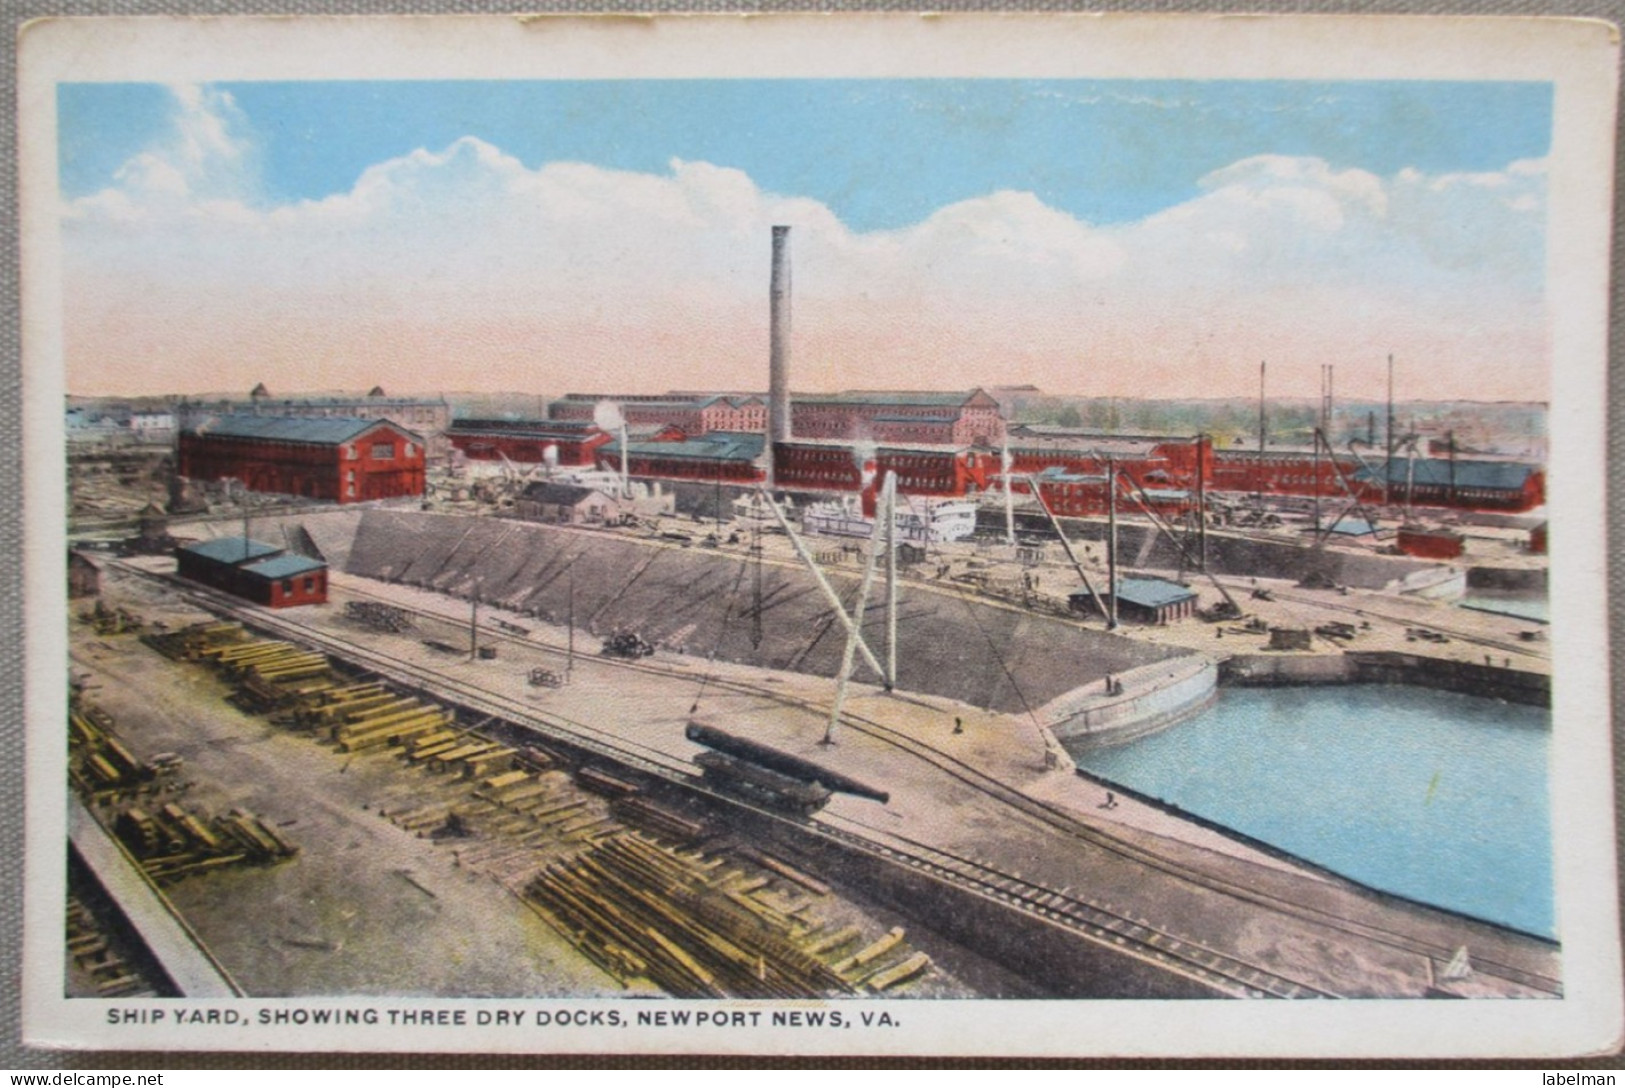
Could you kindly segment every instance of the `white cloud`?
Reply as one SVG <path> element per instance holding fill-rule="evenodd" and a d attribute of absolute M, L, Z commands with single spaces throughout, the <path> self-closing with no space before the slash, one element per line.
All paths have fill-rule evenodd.
<path fill-rule="evenodd" d="M 256 202 L 254 148 L 228 95 L 188 87 L 177 90 L 175 137 L 127 162 L 109 189 L 69 204 L 64 213 L 78 371 L 94 373 L 111 340 L 151 344 L 150 357 L 243 361 L 244 375 L 354 352 L 398 358 L 408 385 L 469 385 L 481 367 L 510 382 L 521 360 L 545 358 L 564 375 L 526 374 L 530 386 L 578 385 L 595 373 L 607 384 L 757 384 L 769 225 L 795 226 L 797 330 L 805 356 L 853 368 L 845 379 L 871 385 L 1035 380 L 1049 388 L 1087 388 L 1153 364 L 1254 366 L 1265 347 L 1304 359 L 1385 353 L 1398 335 L 1465 366 L 1491 352 L 1543 352 L 1544 163 L 1521 160 L 1496 173 L 1381 176 L 1304 157 L 1253 156 L 1205 176 L 1198 197 L 1134 223 L 1097 227 L 1015 190 L 950 204 L 909 228 L 858 234 L 818 201 L 766 192 L 737 168 L 674 159 L 665 173 L 645 174 L 558 161 L 534 168 L 474 137 L 373 165 L 342 195 L 270 208 Z M 451 354 L 470 372 L 448 379 L 432 373 Z M 923 357 L 941 361 L 924 378 L 915 370 Z"/>

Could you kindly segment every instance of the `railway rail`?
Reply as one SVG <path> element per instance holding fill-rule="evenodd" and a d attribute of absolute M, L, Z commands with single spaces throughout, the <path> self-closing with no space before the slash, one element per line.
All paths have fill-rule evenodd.
<path fill-rule="evenodd" d="M 1221 992 L 1238 996 L 1293 997 L 1335 996 L 1304 981 L 1265 970 L 1113 908 L 1006 873 L 975 859 L 947 853 L 890 832 L 826 813 L 808 823 L 752 806 L 755 813 L 965 887 L 1195 980 Z M 692 764 L 657 749 L 552 713 L 540 714 L 533 706 L 400 659 L 340 635 L 318 631 L 167 574 L 126 566 L 130 572 L 159 581 L 207 611 L 226 614 L 262 629 L 319 646 L 402 686 L 420 691 L 430 681 L 440 697 L 526 727 L 597 756 L 618 762 L 729 804 L 743 803 L 704 784 Z M 940 751 L 869 718 L 849 713 L 842 718 L 849 727 L 929 761 L 938 769 L 1054 830 L 1203 890 L 1416 955 L 1447 962 L 1456 949 L 1396 933 L 1186 866 L 1085 823 L 1062 809 L 1029 796 Z M 1558 980 L 1474 953 L 1474 968 L 1553 995 L 1563 992 Z M 713 676 L 709 685 L 821 714 L 828 708 L 777 690 Z M 693 674 L 649 661 L 594 659 L 599 662 L 669 677 Z M 561 656 L 563 648 L 487 628 L 481 636 Z M 433 610 L 403 605 L 408 611 L 443 622 L 458 622 Z M 344 592 L 400 604 L 399 600 L 348 586 Z"/>

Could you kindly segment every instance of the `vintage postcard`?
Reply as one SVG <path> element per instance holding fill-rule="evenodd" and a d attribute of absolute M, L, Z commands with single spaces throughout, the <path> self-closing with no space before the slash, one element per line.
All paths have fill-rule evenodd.
<path fill-rule="evenodd" d="M 1572 19 L 907 16 L 43 21 L 21 38 L 29 625 L 26 1040 L 39 1046 L 220 1049 L 986 1055 L 1575 1056 L 1616 1047 L 1621 1025 L 1606 618 L 1604 379 L 1617 44 L 1608 25 Z"/>

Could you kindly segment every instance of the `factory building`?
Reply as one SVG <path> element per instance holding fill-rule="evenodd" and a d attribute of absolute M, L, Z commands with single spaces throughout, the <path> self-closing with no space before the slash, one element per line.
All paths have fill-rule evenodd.
<path fill-rule="evenodd" d="M 1118 581 L 1116 589 L 1116 608 L 1119 621 L 1153 625 L 1163 625 L 1194 616 L 1199 595 L 1189 587 L 1162 579 L 1150 578 L 1123 578 Z M 1073 611 L 1099 614 L 1093 595 L 1086 591 L 1077 591 L 1068 598 Z M 1112 593 L 1105 592 L 1101 594 L 1102 604 L 1109 609 L 1111 605 Z"/>
<path fill-rule="evenodd" d="M 613 439 L 590 420 L 521 420 L 457 419 L 450 424 L 446 434 L 451 446 L 471 462 L 510 462 L 527 465 L 550 464 L 566 467 L 587 467 L 595 464 L 595 451 Z"/>
<path fill-rule="evenodd" d="M 1388 464 L 1387 489 L 1394 502 L 1409 505 L 1440 506 L 1518 512 L 1528 511 L 1545 503 L 1544 474 L 1538 467 L 1525 463 L 1509 461 L 1422 458 L 1414 459 L 1395 459 Z M 1369 501 L 1381 500 L 1384 489 L 1384 475 L 1379 465 L 1353 474 Z"/>
<path fill-rule="evenodd" d="M 754 485 L 765 479 L 762 464 L 765 439 L 764 433 L 734 433 L 709 433 L 677 441 L 628 441 L 626 461 L 627 474 L 635 477 Z M 619 472 L 622 464 L 621 443 L 617 440 L 600 447 L 596 453 L 598 467 L 606 471 Z"/>
<path fill-rule="evenodd" d="M 1255 494 L 1314 495 L 1318 485 L 1319 494 L 1330 495 L 1341 493 L 1340 475 L 1351 482 L 1360 465 L 1352 456 L 1343 455 L 1333 458 L 1323 451 L 1318 459 L 1312 446 L 1296 447 L 1273 447 L 1263 452 L 1255 450 L 1220 450 L 1216 452 L 1208 484 L 1214 490 Z"/>
<path fill-rule="evenodd" d="M 1084 517 L 1105 515 L 1109 512 L 1108 478 L 1104 470 L 1098 474 L 1080 474 L 1049 468 L 1033 476 L 1014 481 L 1013 492 L 1022 494 L 1031 493 L 1029 480 L 1035 482 L 1046 506 L 1056 516 Z M 1117 508 L 1120 513 L 1138 513 L 1148 508 L 1162 518 L 1180 518 L 1195 506 L 1191 491 L 1181 488 L 1135 486 L 1141 482 L 1130 470 L 1119 466 Z"/>
<path fill-rule="evenodd" d="M 321 560 L 287 552 L 275 546 L 243 537 L 223 537 L 176 548 L 177 571 L 180 576 L 267 607 L 277 608 L 324 603 L 327 599 L 327 564 Z"/>
<path fill-rule="evenodd" d="M 549 420 L 557 422 L 592 422 L 599 403 L 614 402 L 626 424 L 633 426 L 675 426 L 691 436 L 712 432 L 766 432 L 767 406 L 765 399 L 756 395 L 696 394 L 673 393 L 656 396 L 613 394 L 589 394 L 573 393 L 551 403 L 548 410 Z"/>
<path fill-rule="evenodd" d="M 930 444 L 960 446 L 997 446 L 1004 440 L 1005 426 L 998 401 L 978 387 L 968 392 L 908 392 L 855 390 L 831 394 L 803 394 L 791 398 L 791 434 L 798 439 L 845 440 L 869 440 L 885 444 Z"/>
<path fill-rule="evenodd" d="M 896 473 L 898 491 L 904 494 L 949 497 L 973 496 L 986 488 L 989 476 L 997 470 L 997 455 L 973 448 L 932 445 L 883 445 L 868 451 L 844 441 L 822 441 L 798 438 L 773 446 L 773 478 L 777 487 L 789 490 L 821 492 L 858 492 L 864 487 L 866 470 L 872 465 L 868 481 L 883 479 L 886 472 Z"/>
<path fill-rule="evenodd" d="M 831 394 L 800 394 L 791 400 L 791 431 L 795 437 L 832 440 L 868 440 L 890 444 L 995 445 L 1003 440 L 1005 426 L 996 400 L 979 388 L 968 392 L 849 391 Z M 672 424 L 692 435 L 717 431 L 766 433 L 769 407 L 765 399 L 753 394 L 703 394 L 674 392 L 660 395 L 594 394 L 571 393 L 548 406 L 551 421 L 593 421 L 598 403 L 613 402 L 629 424 Z"/>
<path fill-rule="evenodd" d="M 195 430 L 181 433 L 178 450 L 178 475 L 191 480 L 239 479 L 248 490 L 344 503 L 424 495 L 426 455 L 423 438 L 387 420 L 376 421 L 341 417 L 320 419 L 252 416 L 226 416 Z"/>
<path fill-rule="evenodd" d="M 1031 475 L 1052 467 L 1084 475 L 1106 473 L 1108 460 L 1143 484 L 1177 483 L 1194 486 L 1198 473 L 1207 473 L 1209 485 L 1212 481 L 1213 447 L 1208 436 L 1121 435 L 1036 424 L 1015 424 L 1010 427 L 1008 440 L 1013 476 Z"/>

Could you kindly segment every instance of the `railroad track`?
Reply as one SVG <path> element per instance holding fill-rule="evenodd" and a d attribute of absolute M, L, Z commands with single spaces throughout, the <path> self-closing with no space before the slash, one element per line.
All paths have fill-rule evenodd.
<path fill-rule="evenodd" d="M 1040 885 L 989 866 L 906 839 L 901 847 L 887 845 L 882 839 L 899 840 L 897 836 L 863 824 L 823 815 L 815 832 L 849 846 L 883 857 L 894 863 L 962 885 L 968 885 L 984 895 L 1049 921 L 1083 933 L 1098 942 L 1155 962 L 1166 969 L 1194 979 L 1228 995 L 1240 997 L 1334 998 L 1338 995 L 1263 969 L 1151 925 L 1149 921 L 1105 908 L 1072 895 Z M 847 825 L 862 828 L 862 834 L 846 829 Z"/>
<path fill-rule="evenodd" d="M 810 824 L 756 808 L 761 813 L 841 843 L 960 884 L 1198 980 L 1223 992 L 1246 996 L 1300 997 L 1334 996 L 1307 983 L 1271 973 L 1109 907 L 998 870 L 979 861 L 947 853 L 881 829 L 823 814 Z M 281 635 L 324 645 L 338 655 L 408 688 L 421 689 L 430 675 L 441 697 L 521 725 L 593 753 L 735 805 L 742 802 L 703 785 L 692 764 L 661 751 L 550 712 L 544 716 L 525 703 L 390 656 L 342 635 L 314 630 L 167 575 L 128 567 L 134 573 L 157 580 L 209 612 L 222 612 Z M 877 740 L 910 752 L 958 780 L 1075 839 L 1199 888 L 1406 952 L 1446 962 L 1456 950 L 1398 934 L 1223 879 L 1140 848 L 1016 790 L 966 764 L 874 720 L 848 713 L 842 722 Z M 713 675 L 709 686 L 819 713 L 828 708 L 781 692 Z M 1542 991 L 1561 994 L 1559 981 L 1475 954 L 1475 968 Z M 598 659 L 594 661 L 668 677 L 693 674 L 644 661 Z M 347 586 L 343 592 L 386 601 L 442 623 L 457 621 L 433 610 L 400 604 L 398 599 Z M 482 636 L 562 656 L 564 649 L 488 628 Z"/>

